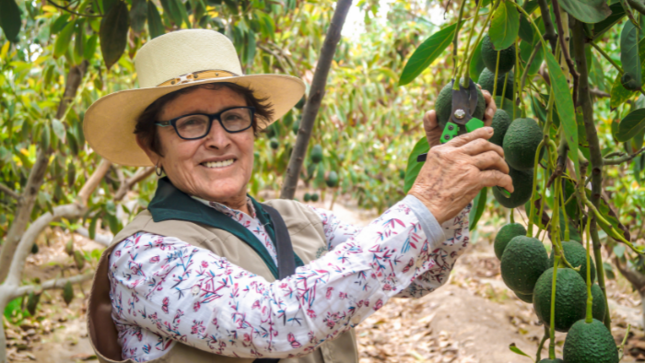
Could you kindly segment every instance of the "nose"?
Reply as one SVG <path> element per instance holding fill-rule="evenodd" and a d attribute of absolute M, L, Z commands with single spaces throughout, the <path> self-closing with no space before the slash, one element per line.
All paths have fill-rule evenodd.
<path fill-rule="evenodd" d="M 222 150 L 226 149 L 231 143 L 229 136 L 230 134 L 225 130 L 224 130 L 219 121 L 215 119 L 212 124 L 209 133 L 205 136 L 204 141 L 204 146 L 207 148 Z"/>

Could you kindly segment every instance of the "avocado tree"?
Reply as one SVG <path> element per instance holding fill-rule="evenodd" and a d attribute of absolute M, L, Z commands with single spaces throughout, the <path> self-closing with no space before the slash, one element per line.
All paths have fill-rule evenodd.
<path fill-rule="evenodd" d="M 435 107 L 440 125 L 452 116 L 452 91 L 468 86 L 471 79 L 491 92 L 500 110 L 493 120 L 493 127 L 503 149 L 515 190 L 512 194 L 495 186 L 492 192 L 498 203 L 508 208 L 525 207 L 528 228 L 519 228 L 511 215 L 511 224 L 499 232 L 495 245 L 505 283 L 523 300 L 532 303 L 546 330 L 535 360 L 541 361 L 541 350 L 546 339 L 550 338 L 548 362 L 555 362 L 555 331 L 568 332 L 564 347 L 564 362 L 618 362 L 619 355 L 610 332 L 611 323 L 610 314 L 599 311 L 607 306 L 605 285 L 606 277 L 602 251 L 603 244 L 624 246 L 635 256 L 642 256 L 643 246 L 634 245 L 629 229 L 620 221 L 625 218 L 615 213 L 606 193 L 614 183 L 606 174 L 623 164 L 637 163 L 634 173 L 639 175 L 642 168 L 643 137 L 645 128 L 645 110 L 637 98 L 644 93 L 642 88 L 645 53 L 642 24 L 643 4 L 638 1 L 621 2 L 561 0 L 513 1 L 509 0 L 465 1 L 459 3 L 455 22 L 434 33 L 420 45 L 408 60 L 400 76 L 399 85 L 404 86 L 410 83 L 451 46 L 452 80 L 438 96 Z M 422 137 L 410 155 L 406 175 L 406 189 L 410 188 L 421 167 L 416 157 L 430 149 L 426 139 Z M 483 189 L 473 203 L 471 214 L 471 229 L 475 226 L 486 207 L 487 190 Z M 602 121 L 611 111 L 619 121 L 606 128 Z M 548 236 L 552 247 L 551 261 L 541 241 Z M 620 60 L 612 57 L 615 52 L 620 52 Z M 612 76 L 609 88 L 605 77 Z M 592 344 L 600 349 L 586 349 Z M 618 149 L 623 142 L 625 152 Z M 611 142 L 601 144 L 605 137 Z M 598 288 L 593 284 L 597 276 Z"/>

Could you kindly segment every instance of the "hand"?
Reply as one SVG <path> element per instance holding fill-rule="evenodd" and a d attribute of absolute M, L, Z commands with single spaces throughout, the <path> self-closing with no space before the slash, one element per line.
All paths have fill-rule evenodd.
<path fill-rule="evenodd" d="M 423 122 L 427 138 L 431 148 L 440 144 L 440 138 L 443 130 L 439 126 L 436 117 L 436 111 L 432 110 L 424 114 Z M 487 90 L 482 90 L 486 104 L 486 107 L 484 119 L 485 126 L 491 126 L 494 115 L 497 109 L 496 103 Z M 477 86 L 481 88 L 478 84 Z"/>
<path fill-rule="evenodd" d="M 484 187 L 500 186 L 510 192 L 514 191 L 512 180 L 508 174 L 509 168 L 503 157 L 504 153 L 502 148 L 487 141 L 493 134 L 493 129 L 489 127 L 483 127 L 472 132 L 457 137 L 446 143 L 432 147 L 427 154 L 427 159 L 409 193 L 419 199 L 430 211 L 440 224 L 455 216 L 472 201 L 479 191 Z"/>

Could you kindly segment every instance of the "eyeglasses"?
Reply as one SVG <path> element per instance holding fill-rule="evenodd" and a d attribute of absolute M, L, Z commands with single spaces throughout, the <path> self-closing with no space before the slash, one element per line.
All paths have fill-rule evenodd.
<path fill-rule="evenodd" d="M 180 138 L 187 140 L 193 140 L 205 137 L 210 131 L 213 122 L 216 118 L 224 130 L 230 133 L 237 133 L 246 130 L 252 126 L 255 109 L 254 107 L 233 107 L 214 114 L 208 114 L 198 113 L 186 115 L 166 121 L 159 121 L 154 124 L 163 127 L 172 125 Z"/>

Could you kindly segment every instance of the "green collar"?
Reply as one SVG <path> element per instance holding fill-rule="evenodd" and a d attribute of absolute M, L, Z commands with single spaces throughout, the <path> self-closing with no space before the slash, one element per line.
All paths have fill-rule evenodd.
<path fill-rule="evenodd" d="M 153 198 L 147 207 L 155 223 L 167 220 L 182 220 L 197 223 L 224 230 L 234 235 L 251 247 L 260 256 L 276 279 L 278 279 L 278 269 L 262 242 L 251 232 L 236 221 L 213 208 L 202 203 L 192 198 L 187 194 L 174 187 L 167 177 L 159 179 L 157 189 Z M 256 200 L 249 196 L 255 209 L 258 218 L 265 228 L 275 247 L 275 229 L 268 214 Z M 302 260 L 294 253 L 297 266 L 304 266 Z"/>

